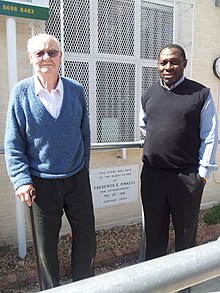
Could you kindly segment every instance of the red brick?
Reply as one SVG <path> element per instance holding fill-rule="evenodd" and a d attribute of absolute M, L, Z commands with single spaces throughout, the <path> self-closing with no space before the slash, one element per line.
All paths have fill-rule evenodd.
<path fill-rule="evenodd" d="M 123 254 L 123 261 L 127 261 L 133 259 L 134 257 L 133 258 L 134 252 L 131 250 L 126 248 L 122 248 L 120 249 Z"/>
<path fill-rule="evenodd" d="M 139 245 L 134 245 L 136 246 L 131 246 L 133 247 L 129 246 L 128 248 L 131 252 L 135 260 L 140 254 L 140 249 Z"/>
<path fill-rule="evenodd" d="M 207 235 L 205 229 L 198 229 L 197 233 L 197 237 L 196 239 L 197 245 L 199 245 L 203 244 L 207 242 Z"/>
<path fill-rule="evenodd" d="M 116 262 L 122 262 L 123 260 L 123 254 L 120 249 L 116 249 L 112 250 L 112 252 L 115 256 L 116 258 Z"/>
<path fill-rule="evenodd" d="M 220 235 L 220 224 L 216 224 L 218 225 L 210 225 L 206 226 L 205 230 L 206 234 L 207 240 L 208 241 L 216 240 Z"/>
<path fill-rule="evenodd" d="M 8 276 L 7 275 L 7 279 L 9 283 L 14 283 L 17 281 L 17 277 L 16 274 L 12 274 Z"/>
<path fill-rule="evenodd" d="M 98 253 L 97 255 L 96 253 L 95 262 L 94 260 L 95 267 L 98 267 L 102 265 L 103 263 L 103 261 L 107 260 L 108 256 L 107 257 L 106 253 Z"/>
<path fill-rule="evenodd" d="M 103 260 L 102 263 L 103 265 L 107 265 L 112 263 L 115 262 L 116 258 L 114 254 L 113 254 L 111 250 L 105 252 L 106 257 L 107 258 Z"/>
<path fill-rule="evenodd" d="M 3 289 L 7 287 L 7 285 L 8 281 L 6 277 L 0 277 L 1 290 L 2 289 Z"/>

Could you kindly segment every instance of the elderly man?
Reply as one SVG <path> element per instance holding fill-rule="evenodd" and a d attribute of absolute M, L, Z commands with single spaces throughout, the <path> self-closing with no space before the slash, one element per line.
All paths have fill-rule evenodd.
<path fill-rule="evenodd" d="M 196 237 L 201 199 L 204 187 L 212 171 L 217 169 L 215 157 L 218 141 L 217 117 L 213 100 L 210 90 L 201 84 L 184 77 L 184 70 L 187 64 L 186 56 L 183 48 L 176 44 L 171 44 L 161 49 L 158 60 L 158 68 L 160 80 L 147 90 L 142 96 L 141 127 L 146 135 L 143 154 L 143 167 L 141 177 L 141 193 L 145 218 L 146 240 L 146 260 L 152 259 L 166 254 L 169 234 L 170 215 L 172 217 L 175 233 L 175 249 L 179 251 L 196 245 Z M 190 292 L 190 287 L 183 291 Z"/>
<path fill-rule="evenodd" d="M 29 39 L 27 47 L 30 62 L 33 66 L 35 71 L 34 76 L 18 82 L 12 91 L 8 108 L 5 139 L 5 154 L 7 169 L 17 195 L 21 201 L 32 207 L 35 221 L 37 243 L 40 259 L 40 276 L 43 281 L 43 289 L 51 288 L 59 285 L 59 266 L 57 249 L 62 216 L 65 213 L 71 227 L 73 236 L 72 249 L 72 269 L 74 281 L 95 275 L 93 266 L 96 246 L 95 237 L 94 215 L 89 177 L 90 143 L 90 132 L 86 101 L 83 87 L 75 81 L 68 78 L 61 77 L 58 72 L 62 56 L 59 41 L 53 36 L 46 34 L 40 34 Z M 31 190 L 36 190 L 36 199 L 30 196 Z"/>

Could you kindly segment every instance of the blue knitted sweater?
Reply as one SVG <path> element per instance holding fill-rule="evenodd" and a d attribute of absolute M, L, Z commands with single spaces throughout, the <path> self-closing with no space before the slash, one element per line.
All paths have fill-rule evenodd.
<path fill-rule="evenodd" d="M 78 172 L 84 165 L 89 169 L 90 149 L 90 133 L 89 122 L 85 97 L 82 85 L 70 79 L 61 77 L 63 84 L 64 92 L 63 101 L 60 113 L 57 119 L 53 118 L 35 94 L 34 85 L 34 78 L 32 77 L 17 83 L 12 91 L 9 103 L 7 115 L 5 139 L 5 156 L 7 169 L 15 190 L 22 185 L 32 183 L 31 175 L 37 176 L 42 178 L 53 179 L 66 178 Z"/>

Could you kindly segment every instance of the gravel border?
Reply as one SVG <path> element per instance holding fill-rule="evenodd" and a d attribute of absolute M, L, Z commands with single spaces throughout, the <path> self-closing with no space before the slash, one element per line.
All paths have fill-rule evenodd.
<path fill-rule="evenodd" d="M 117 269 L 138 262 L 138 258 L 140 253 L 141 233 L 141 223 L 128 225 L 117 226 L 110 229 L 100 230 L 96 231 L 97 247 L 97 253 L 95 263 L 96 274 L 98 274 Z M 0 293 L 10 293 L 14 292 L 18 293 L 25 292 L 31 288 L 37 288 L 36 277 L 35 259 L 32 247 L 28 247 L 26 256 L 24 259 L 20 259 L 18 255 L 18 250 L 8 246 L 9 247 L 0 247 Z M 71 234 L 60 236 L 58 253 L 59 253 L 61 279 L 65 282 L 71 278 L 71 265 L 70 261 L 71 245 Z M 201 210 L 199 219 L 198 234 L 197 241 L 199 245 L 217 239 L 220 234 L 220 225 L 207 226 L 202 219 L 206 210 Z M 170 230 L 170 238 L 168 252 L 172 252 L 174 248 L 174 231 L 171 223 Z"/>

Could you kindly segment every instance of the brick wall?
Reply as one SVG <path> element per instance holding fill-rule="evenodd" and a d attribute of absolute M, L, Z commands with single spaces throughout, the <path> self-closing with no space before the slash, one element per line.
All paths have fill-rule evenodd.
<path fill-rule="evenodd" d="M 212 68 L 214 60 L 218 57 L 220 57 L 220 40 L 219 36 L 220 22 L 220 7 L 216 7 L 214 4 L 214 1 L 204 0 L 205 1 L 195 0 L 194 31 L 193 45 L 192 72 L 192 78 L 202 83 L 211 88 L 214 98 L 217 104 L 218 95 L 220 95 L 220 81 L 214 76 Z"/>

